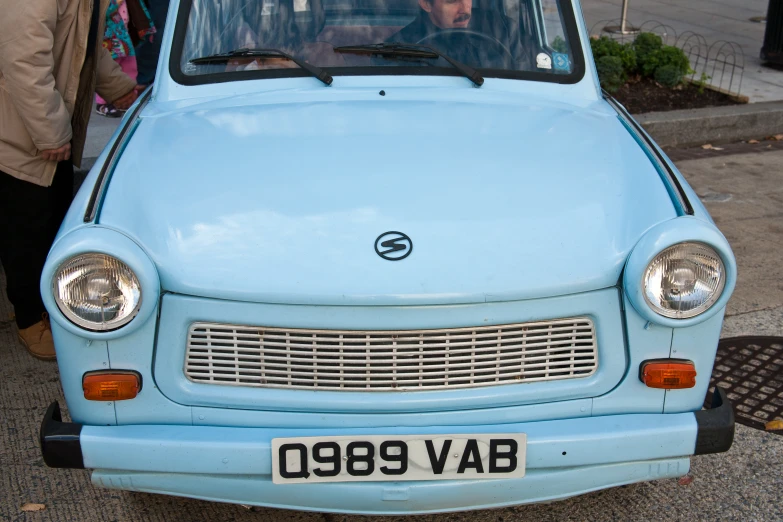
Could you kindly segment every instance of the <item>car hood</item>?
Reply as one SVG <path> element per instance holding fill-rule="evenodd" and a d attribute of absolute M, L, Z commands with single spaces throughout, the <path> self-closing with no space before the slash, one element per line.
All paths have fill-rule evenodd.
<path fill-rule="evenodd" d="M 626 257 L 646 229 L 676 215 L 671 200 L 655 168 L 612 111 L 601 102 L 585 108 L 547 101 L 521 100 L 517 97 L 483 104 L 476 100 L 372 100 L 278 104 L 253 99 L 165 111 L 148 107 L 114 171 L 98 222 L 120 230 L 139 243 L 158 267 L 163 291 L 241 301 L 311 304 L 443 304 L 526 299 L 582 292 L 617 285 Z M 389 230 L 409 235 L 413 252 L 403 260 L 388 261 L 376 254 L 375 239 Z"/>

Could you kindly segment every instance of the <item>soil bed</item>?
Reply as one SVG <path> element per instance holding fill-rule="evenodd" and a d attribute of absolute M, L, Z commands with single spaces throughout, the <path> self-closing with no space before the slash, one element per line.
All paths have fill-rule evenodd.
<path fill-rule="evenodd" d="M 632 114 L 651 112 L 701 108 L 718 106 L 735 105 L 741 103 L 728 95 L 705 88 L 700 94 L 699 87 L 692 84 L 683 84 L 674 89 L 667 88 L 648 78 L 643 78 L 638 81 L 630 81 L 621 87 L 613 96 Z"/>

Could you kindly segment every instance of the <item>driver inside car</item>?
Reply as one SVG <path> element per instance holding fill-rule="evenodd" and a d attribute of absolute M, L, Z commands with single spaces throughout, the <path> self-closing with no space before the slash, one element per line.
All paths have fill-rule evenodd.
<path fill-rule="evenodd" d="M 390 37 L 386 42 L 393 43 L 423 44 L 432 46 L 454 58 L 476 67 L 501 67 L 511 65 L 498 62 L 511 59 L 518 63 L 527 61 L 520 39 L 519 22 L 511 19 L 498 12 L 481 9 L 473 9 L 473 0 L 417 0 L 421 10 L 418 15 L 412 22 Z M 466 46 L 469 41 L 472 45 Z"/>

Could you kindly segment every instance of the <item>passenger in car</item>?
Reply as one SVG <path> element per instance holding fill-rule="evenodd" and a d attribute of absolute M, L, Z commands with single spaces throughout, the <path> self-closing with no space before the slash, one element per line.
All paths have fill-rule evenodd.
<path fill-rule="evenodd" d="M 519 65 L 528 65 L 530 52 L 526 53 L 520 37 L 519 23 L 499 12 L 493 10 L 473 9 L 473 0 L 417 0 L 421 10 L 419 14 L 412 22 L 390 37 L 387 42 L 431 45 L 457 59 L 478 67 L 499 67 L 498 59 L 511 59 Z M 465 41 L 474 42 L 471 46 L 464 46 Z M 479 48 L 483 52 L 477 56 L 474 51 Z M 465 47 L 473 47 L 473 56 Z M 463 36 L 457 31 L 450 31 L 464 29 Z"/>

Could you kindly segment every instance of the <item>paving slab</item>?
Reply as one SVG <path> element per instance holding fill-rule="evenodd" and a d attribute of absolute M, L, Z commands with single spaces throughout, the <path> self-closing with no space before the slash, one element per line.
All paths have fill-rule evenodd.
<path fill-rule="evenodd" d="M 663 148 L 668 156 L 675 164 L 679 164 L 684 161 L 696 159 L 706 159 L 741 154 L 756 154 L 777 151 L 783 151 L 783 133 L 778 136 L 757 137 L 759 139 L 752 139 L 734 143 L 722 144 L 718 147 L 712 146 L 712 144 L 704 144 L 698 147 L 686 148 Z"/>
<path fill-rule="evenodd" d="M 783 166 L 783 150 L 764 153 L 746 154 L 680 162 L 678 167 L 705 203 L 716 223 L 728 240 L 738 261 L 738 285 L 727 307 L 727 317 L 763 310 L 770 310 L 783 305 L 783 264 L 781 258 L 783 251 Z"/>
<path fill-rule="evenodd" d="M 744 52 L 745 67 L 741 93 L 748 96 L 751 102 L 783 100 L 783 71 L 763 66 L 759 57 L 766 25 L 750 21 L 751 17 L 767 15 L 768 0 L 745 0 L 741 2 L 730 0 L 628 0 L 628 20 L 639 26 L 648 21 L 656 21 L 672 27 L 679 35 L 690 30 L 705 37 L 708 44 L 723 40 L 736 42 Z M 623 0 L 582 0 L 582 6 L 588 29 L 602 21 L 620 19 Z"/>

